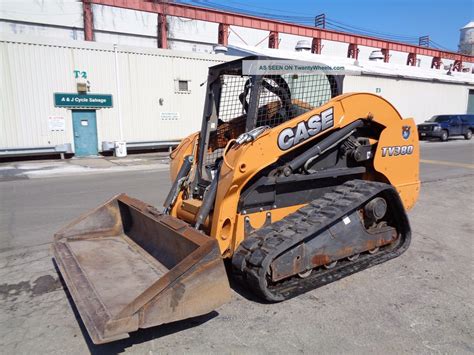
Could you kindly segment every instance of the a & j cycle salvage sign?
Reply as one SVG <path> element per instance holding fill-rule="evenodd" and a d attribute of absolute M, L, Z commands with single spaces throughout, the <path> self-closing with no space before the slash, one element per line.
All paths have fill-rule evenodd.
<path fill-rule="evenodd" d="M 54 103 L 55 107 L 80 108 L 109 108 L 113 106 L 112 99 L 112 95 L 104 94 L 83 94 L 61 93 L 54 93 Z"/>

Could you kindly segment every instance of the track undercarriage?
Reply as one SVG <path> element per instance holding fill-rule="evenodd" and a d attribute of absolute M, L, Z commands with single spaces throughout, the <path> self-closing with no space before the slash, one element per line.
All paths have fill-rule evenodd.
<path fill-rule="evenodd" d="M 277 222 L 254 232 L 245 239 L 236 252 L 232 262 L 234 267 L 253 291 L 268 301 L 282 301 L 319 287 L 398 256 L 408 248 L 410 241 L 410 229 L 407 218 L 397 193 L 389 184 L 357 180 L 353 180 L 336 187 L 330 192 Z M 386 212 L 382 201 L 386 202 Z"/>

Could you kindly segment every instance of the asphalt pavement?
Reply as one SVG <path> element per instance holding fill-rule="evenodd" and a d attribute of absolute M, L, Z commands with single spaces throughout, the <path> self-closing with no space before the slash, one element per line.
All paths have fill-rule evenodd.
<path fill-rule="evenodd" d="M 167 170 L 162 166 L 150 169 L 99 171 L 29 177 L 25 174 L 12 174 L 0 184 L 0 353 L 10 354 L 43 353 L 71 354 L 120 352 L 141 354 L 166 353 L 338 353 L 474 353 L 474 314 L 473 253 L 474 249 L 472 220 L 474 216 L 474 141 L 452 140 L 446 143 L 422 141 L 420 163 L 422 186 L 419 202 L 409 215 L 413 231 L 413 241 L 408 251 L 398 258 L 282 303 L 266 304 L 256 300 L 240 287 L 234 285 L 232 301 L 208 315 L 136 332 L 129 339 L 98 347 L 91 343 L 67 292 L 63 288 L 53 264 L 50 249 L 53 233 L 74 218 L 121 191 L 157 206 L 162 203 L 170 186 Z"/>

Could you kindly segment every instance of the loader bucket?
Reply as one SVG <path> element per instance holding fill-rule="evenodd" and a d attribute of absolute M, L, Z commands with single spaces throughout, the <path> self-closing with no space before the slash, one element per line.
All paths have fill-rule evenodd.
<path fill-rule="evenodd" d="M 144 328 L 150 327 L 208 313 L 230 300 L 230 289 L 226 273 L 216 240 L 203 234 L 177 218 L 159 213 L 156 209 L 140 201 L 121 194 L 71 223 L 56 234 L 53 246 L 54 257 L 77 308 L 92 340 L 96 345 L 128 337 L 128 333 Z"/>

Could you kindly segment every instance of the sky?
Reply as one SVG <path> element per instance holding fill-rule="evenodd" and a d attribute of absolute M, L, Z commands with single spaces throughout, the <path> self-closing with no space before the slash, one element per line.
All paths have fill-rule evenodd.
<path fill-rule="evenodd" d="M 283 21 L 307 24 L 314 24 L 314 16 L 322 13 L 326 14 L 328 28 L 353 32 L 357 32 L 378 37 L 383 37 L 404 42 L 417 44 L 419 36 L 429 35 L 432 42 L 429 46 L 456 51 L 459 43 L 460 28 L 474 19 L 474 0 L 329 0 L 224 0 L 177 0 L 176 2 L 183 2 L 198 6 L 217 7 L 230 11 L 240 12 L 245 11 L 258 16 L 277 17 Z"/>

